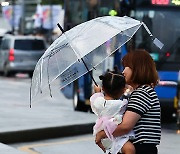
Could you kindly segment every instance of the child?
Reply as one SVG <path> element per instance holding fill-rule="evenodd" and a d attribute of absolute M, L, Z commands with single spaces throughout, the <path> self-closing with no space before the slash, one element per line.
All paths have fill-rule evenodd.
<path fill-rule="evenodd" d="M 92 111 L 98 116 L 98 118 L 95 125 L 93 129 L 93 134 L 96 135 L 99 131 L 104 130 L 108 138 L 102 140 L 102 143 L 105 149 L 106 150 L 107 150 L 112 154 L 122 153 L 127 154 L 135 154 L 135 149 L 133 145 L 129 140 L 132 136 L 133 139 L 134 135 L 133 132 L 131 132 L 125 135 L 118 137 L 113 137 L 112 132 L 116 129 L 117 125 L 121 123 L 123 115 L 126 109 L 127 104 L 127 100 L 123 99 L 123 101 L 122 102 L 119 98 L 123 95 L 125 88 L 125 79 L 123 75 L 119 72 L 117 68 L 115 68 L 115 71 L 108 71 L 103 75 L 99 76 L 100 80 L 102 80 L 102 89 L 104 93 L 104 95 L 101 91 L 101 88 L 96 86 L 95 85 L 94 89 L 96 93 L 92 95 L 90 99 Z"/>

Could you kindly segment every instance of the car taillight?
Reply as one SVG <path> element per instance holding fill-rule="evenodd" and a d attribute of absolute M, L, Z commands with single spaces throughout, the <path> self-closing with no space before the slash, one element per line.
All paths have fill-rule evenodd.
<path fill-rule="evenodd" d="M 14 56 L 14 49 L 10 49 L 9 52 L 9 61 L 14 61 L 15 57 Z"/>

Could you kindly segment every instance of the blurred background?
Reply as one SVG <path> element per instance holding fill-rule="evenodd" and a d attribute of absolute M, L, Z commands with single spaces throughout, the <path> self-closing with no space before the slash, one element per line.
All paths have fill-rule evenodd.
<path fill-rule="evenodd" d="M 0 100 L 1 109 L 0 122 L 4 127 L 0 132 L 5 132 L 10 129 L 10 133 L 15 126 L 20 126 L 15 129 L 30 129 L 31 127 L 27 123 L 32 124 L 34 117 L 31 112 L 27 117 L 27 107 L 29 104 L 29 90 L 31 79 L 35 65 L 41 56 L 56 38 L 58 38 L 62 33 L 56 24 L 59 23 L 63 28 L 66 31 L 79 24 L 97 17 L 104 16 L 129 16 L 145 23 L 154 36 L 152 39 L 143 27 L 137 31 L 133 39 L 123 46 L 94 70 L 91 73 L 99 84 L 98 76 L 108 69 L 112 69 L 116 65 L 122 71 L 121 61 L 122 57 L 133 48 L 144 48 L 149 52 L 156 64 L 160 80 L 155 89 L 160 100 L 162 113 L 161 117 L 166 136 L 164 137 L 171 138 L 175 141 L 180 141 L 177 135 L 175 138 L 176 132 L 180 134 L 180 70 L 180 8 L 180 0 L 0 0 L 0 84 L 1 93 Z M 92 123 L 93 119 L 89 103 L 89 99 L 93 92 L 93 83 L 89 74 L 86 74 L 74 82 L 62 89 L 54 90 L 55 96 L 52 100 L 47 96 L 43 98 L 42 102 L 47 102 L 38 104 L 36 109 L 30 110 L 38 117 L 39 121 L 36 121 L 34 127 L 43 121 L 42 127 L 45 128 L 49 126 L 43 124 L 51 122 L 51 118 L 60 119 L 65 115 L 63 113 L 68 112 L 73 117 L 90 117 Z M 165 45 L 161 50 L 156 47 L 153 42 L 156 37 Z M 161 150 L 161 154 L 167 152 L 167 145 L 171 144 L 165 140 Z M 5 141 L 2 137 L 0 141 L 4 143 L 13 142 L 5 139 Z M 56 121 L 53 121 L 55 126 L 62 125 Z M 48 121 L 42 120 L 44 115 Z M 53 101 L 53 106 L 47 103 Z M 173 145 L 175 150 L 177 142 Z M 28 127 L 24 128 L 25 122 Z M 20 117 L 24 117 L 21 122 Z M 16 148 L 21 145 L 15 145 Z M 14 115 L 17 116 L 16 121 Z M 83 122 L 88 124 L 88 121 Z M 42 110 L 43 112 L 37 110 Z M 14 121 L 12 120 L 14 116 Z"/>

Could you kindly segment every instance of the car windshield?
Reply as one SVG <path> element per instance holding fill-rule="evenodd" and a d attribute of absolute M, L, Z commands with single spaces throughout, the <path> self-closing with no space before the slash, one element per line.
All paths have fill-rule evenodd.
<path fill-rule="evenodd" d="M 45 50 L 45 45 L 43 40 L 29 40 L 31 39 L 27 40 L 29 39 L 23 40 L 18 39 L 20 40 L 15 40 L 15 44 L 14 49 L 27 51 L 30 50 Z"/>

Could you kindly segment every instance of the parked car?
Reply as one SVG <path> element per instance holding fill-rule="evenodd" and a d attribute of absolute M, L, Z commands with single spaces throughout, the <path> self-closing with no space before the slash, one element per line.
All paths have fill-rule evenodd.
<path fill-rule="evenodd" d="M 0 72 L 2 72 L 4 76 L 8 76 L 13 75 L 16 73 L 20 72 L 24 73 L 28 73 L 30 77 L 32 76 L 35 66 L 37 62 L 42 55 L 45 51 L 47 47 L 46 44 L 45 40 L 41 37 L 33 36 L 24 36 L 16 35 L 6 34 L 2 39 L 0 50 Z"/>

